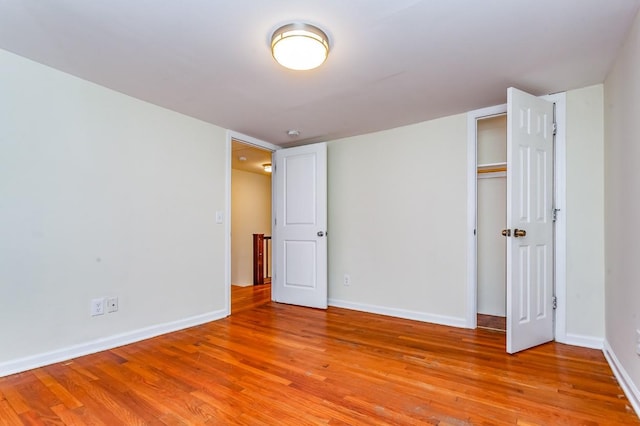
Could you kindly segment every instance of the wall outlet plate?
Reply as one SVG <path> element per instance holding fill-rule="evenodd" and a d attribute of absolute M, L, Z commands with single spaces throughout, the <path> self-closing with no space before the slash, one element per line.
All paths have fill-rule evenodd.
<path fill-rule="evenodd" d="M 350 286 L 351 284 L 351 279 L 349 274 L 344 274 L 344 280 L 343 282 L 344 286 Z"/>
<path fill-rule="evenodd" d="M 110 297 L 106 299 L 106 309 L 108 313 L 110 313 L 118 311 L 118 298 L 116 297 Z"/>
<path fill-rule="evenodd" d="M 93 316 L 103 315 L 105 312 L 105 300 L 106 299 L 102 298 L 91 299 L 90 311 L 90 315 Z"/>

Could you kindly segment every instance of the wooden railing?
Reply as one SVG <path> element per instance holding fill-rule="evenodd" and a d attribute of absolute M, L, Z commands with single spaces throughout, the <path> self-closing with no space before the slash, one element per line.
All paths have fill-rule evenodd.
<path fill-rule="evenodd" d="M 271 236 L 266 236 L 263 234 L 253 234 L 253 281 L 254 285 L 269 283 L 271 282 L 270 269 L 269 271 L 271 260 L 269 254 L 269 250 L 271 243 Z"/>

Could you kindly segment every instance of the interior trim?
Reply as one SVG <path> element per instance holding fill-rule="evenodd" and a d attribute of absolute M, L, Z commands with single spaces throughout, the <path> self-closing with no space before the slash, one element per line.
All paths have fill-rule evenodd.
<path fill-rule="evenodd" d="M 406 319 L 443 325 L 461 328 L 466 328 L 466 322 L 464 317 L 454 317 L 428 313 L 416 311 L 386 307 L 382 306 L 359 303 L 329 298 L 328 301 L 329 306 L 348 309 L 370 313 Z"/>
<path fill-rule="evenodd" d="M 226 316 L 231 315 L 231 213 L 231 191 L 232 157 L 232 140 L 236 140 L 246 144 L 253 145 L 273 152 L 282 148 L 278 146 L 232 130 L 227 130 L 226 136 L 225 181 L 224 231 L 225 235 L 224 247 L 225 259 L 225 276 L 224 280 L 225 292 L 225 296 Z M 275 202 L 274 179 L 272 179 L 272 217 L 276 217 L 273 210 L 275 207 Z"/>
<path fill-rule="evenodd" d="M 633 408 L 636 414 L 640 417 L 640 391 L 636 386 L 618 359 L 608 341 L 605 338 L 603 353 L 611 368 L 618 382 Z"/>

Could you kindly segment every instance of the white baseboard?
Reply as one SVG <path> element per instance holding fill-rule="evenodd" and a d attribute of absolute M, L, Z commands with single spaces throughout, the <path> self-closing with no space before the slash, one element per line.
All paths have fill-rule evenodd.
<path fill-rule="evenodd" d="M 229 314 L 226 310 L 219 310 L 179 320 L 143 328 L 132 331 L 94 340 L 44 353 L 8 361 L 0 363 L 0 377 L 25 371 L 82 356 L 106 350 L 187 328 L 224 318 Z"/>
<path fill-rule="evenodd" d="M 604 346 L 604 340 L 601 338 L 569 333 L 567 333 L 562 336 L 556 336 L 555 340 L 556 342 L 570 345 L 602 350 Z"/>
<path fill-rule="evenodd" d="M 466 328 L 466 319 L 462 318 L 452 317 L 440 315 L 394 308 L 352 302 L 330 298 L 327 303 L 331 306 L 349 309 L 371 313 L 395 317 L 450 326 L 461 328 Z"/>
<path fill-rule="evenodd" d="M 252 286 L 255 284 L 249 283 L 232 283 L 233 286 L 242 287 L 247 287 Z"/>
<path fill-rule="evenodd" d="M 608 342 L 605 339 L 604 344 L 604 354 L 618 382 L 623 390 L 636 414 L 640 417 L 640 392 L 638 388 L 632 380 L 618 359 Z"/>

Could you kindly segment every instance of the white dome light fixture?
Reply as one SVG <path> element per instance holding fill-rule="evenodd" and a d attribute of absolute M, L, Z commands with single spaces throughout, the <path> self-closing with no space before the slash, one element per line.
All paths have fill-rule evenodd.
<path fill-rule="evenodd" d="M 316 68 L 324 63 L 329 53 L 329 44 L 327 35 L 320 29 L 310 24 L 302 23 L 291 23 L 278 28 L 274 33 L 271 40 L 271 48 L 274 59 L 284 67 L 294 70 L 310 70 Z"/>

